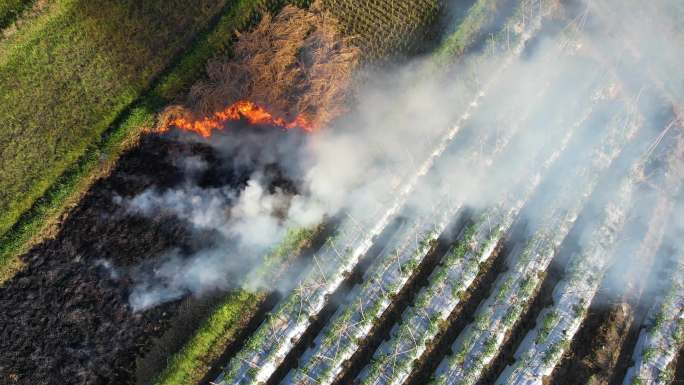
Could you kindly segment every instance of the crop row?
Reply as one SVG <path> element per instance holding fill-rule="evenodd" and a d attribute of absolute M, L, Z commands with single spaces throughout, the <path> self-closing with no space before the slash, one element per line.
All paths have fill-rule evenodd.
<path fill-rule="evenodd" d="M 597 183 L 601 174 L 608 168 L 637 130 L 639 122 L 617 115 L 602 134 L 598 146 L 591 151 L 588 157 L 577 163 L 569 173 L 570 177 L 563 181 L 554 194 L 554 198 L 542 211 L 539 227 L 522 250 L 517 249 L 508 257 L 511 265 L 509 270 L 499 278 L 492 294 L 480 307 L 475 316 L 475 320 L 459 337 L 454 345 L 454 353 L 438 367 L 436 384 L 472 384 L 479 381 L 510 333 L 526 311 L 539 290 L 548 267 Z"/>
<path fill-rule="evenodd" d="M 684 347 L 684 283 L 684 261 L 681 257 L 681 249 L 675 244 L 674 251 L 673 266 L 668 268 L 670 272 L 669 287 L 664 291 L 661 302 L 656 302 L 650 310 L 646 320 L 637 340 L 632 356 L 634 365 L 628 369 L 623 382 L 624 385 L 634 385 L 650 383 L 659 384 L 668 384 L 673 380 L 674 370 L 674 361 L 678 351 Z M 684 137 L 681 131 L 681 125 L 673 121 L 669 127 L 676 126 L 675 139 L 667 141 L 668 151 L 668 159 L 662 163 L 667 165 L 661 173 L 666 194 L 673 194 L 680 190 L 682 183 L 681 172 L 682 152 L 684 152 Z M 672 199 L 671 195 L 667 195 L 662 199 Z M 675 237 L 682 235 L 675 232 Z"/>
<path fill-rule="evenodd" d="M 599 287 L 604 274 L 608 266 L 610 257 L 634 200 L 636 190 L 646 162 L 647 157 L 638 161 L 620 183 L 615 198 L 607 204 L 602 213 L 602 223 L 589 230 L 592 235 L 587 245 L 583 246 L 582 252 L 574 256 L 567 267 L 564 278 L 554 289 L 554 305 L 539 316 L 537 327 L 527 335 L 517 354 L 518 361 L 500 377 L 497 384 L 542 384 L 543 377 L 550 375 L 568 346 L 569 342 L 578 330 Z M 663 161 L 667 166 L 660 169 L 668 177 L 675 180 L 668 184 L 676 191 L 680 182 L 679 174 L 667 171 L 674 170 L 681 153 L 681 146 L 670 146 L 669 156 Z"/>

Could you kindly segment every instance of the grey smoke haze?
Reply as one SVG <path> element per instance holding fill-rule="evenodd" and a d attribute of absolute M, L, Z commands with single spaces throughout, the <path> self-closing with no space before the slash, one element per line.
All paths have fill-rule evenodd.
<path fill-rule="evenodd" d="M 199 158 L 188 158 L 183 165 L 188 180 L 178 188 L 163 190 L 151 189 L 121 203 L 128 211 L 153 217 L 163 213 L 179 217 L 198 229 L 219 232 L 223 241 L 193 255 L 183 255 L 176 249 L 161 258 L 153 270 L 140 273 L 130 301 L 134 309 L 142 309 L 192 293 L 229 288 L 238 283 L 240 274 L 259 264 L 260 257 L 283 238 L 287 229 L 310 226 L 344 213 L 358 219 L 378 216 L 378 210 L 395 197 L 397 189 L 414 174 L 440 138 L 458 120 L 501 59 L 492 57 L 483 49 L 467 55 L 449 74 L 438 75 L 428 58 L 421 58 L 391 69 L 364 72 L 353 112 L 311 136 L 292 133 L 267 135 L 242 131 L 239 135 L 214 135 L 208 142 L 216 151 L 227 170 L 251 173 L 244 187 L 200 187 L 197 177 L 209 167 Z M 681 29 L 684 7 L 675 0 L 639 1 L 601 0 L 573 3 L 582 17 L 573 26 L 585 27 L 579 32 L 567 27 L 568 20 L 551 20 L 539 38 L 531 42 L 522 57 L 512 63 L 499 83 L 486 97 L 458 134 L 454 147 L 440 159 L 429 179 L 419 187 L 411 199 L 405 215 L 425 213 L 434 201 L 446 195 L 480 209 L 492 204 L 534 160 L 533 155 L 546 146 L 553 146 L 569 126 L 576 122 L 592 100 L 610 116 L 632 103 L 639 104 L 644 123 L 638 142 L 630 148 L 634 154 L 642 154 L 670 117 L 667 106 L 681 106 L 684 96 L 684 33 Z M 590 150 L 607 121 L 595 118 L 576 136 L 573 148 Z M 277 164 L 285 176 L 297 184 L 298 193 L 271 188 L 271 164 Z M 565 154 L 548 179 L 562 181 L 568 168 L 582 157 L 580 152 Z M 526 213 L 531 224 L 536 222 L 534 205 L 541 205 L 554 194 L 553 183 L 545 183 Z M 570 54 L 559 54 L 559 41 L 565 32 L 572 38 Z M 491 159 L 494 168 L 484 173 L 484 165 L 468 159 L 485 159 L 499 147 L 503 150 Z M 278 282 L 259 282 L 254 286 L 280 287 Z M 608 197 L 612 193 L 610 184 L 600 184 Z M 627 156 L 623 170 L 636 158 Z M 647 212 L 648 206 L 634 209 Z M 184 140 L 204 140 L 190 136 Z"/>

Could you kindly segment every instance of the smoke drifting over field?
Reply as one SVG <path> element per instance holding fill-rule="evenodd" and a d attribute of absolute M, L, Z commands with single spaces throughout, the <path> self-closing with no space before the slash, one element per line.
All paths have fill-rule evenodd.
<path fill-rule="evenodd" d="M 684 33 L 679 29 L 684 18 L 684 6 L 673 0 L 644 2 L 611 0 L 572 3 L 565 11 L 554 10 L 558 5 L 550 1 L 542 11 L 579 15 L 573 22 L 560 16 L 546 21 L 542 35 L 530 42 L 522 55 L 511 64 L 494 89 L 485 89 L 488 77 L 501 63 L 501 56 L 491 57 L 485 40 L 480 48 L 462 58 L 457 66 L 441 76 L 427 57 L 389 69 L 364 71 L 351 112 L 311 135 L 293 131 L 236 129 L 237 123 L 228 123 L 225 131 L 205 140 L 191 134 L 181 135 L 180 140 L 208 142 L 221 157 L 222 172 L 248 176 L 237 186 L 208 187 L 200 181 L 208 166 L 202 159 L 190 158 L 185 161 L 187 180 L 182 186 L 169 190 L 149 190 L 120 204 L 133 214 L 156 216 L 161 212 L 182 218 L 198 231 L 216 234 L 204 250 L 189 254 L 181 250 L 171 251 L 153 266 L 141 267 L 136 278 L 138 285 L 129 298 L 133 308 L 142 309 L 187 295 L 234 287 L 245 273 L 259 264 L 263 255 L 286 236 L 287 229 L 311 226 L 334 217 L 351 218 L 362 223 L 377 216 L 421 166 L 445 132 L 461 119 L 464 123 L 445 155 L 438 159 L 434 170 L 414 191 L 402 215 L 426 215 L 445 195 L 480 210 L 496 203 L 506 189 L 513 187 L 535 161 L 534 155 L 543 148 L 556 145 L 571 126 L 578 121 L 591 103 L 596 102 L 607 117 L 629 109 L 624 106 L 638 105 L 640 114 L 628 116 L 643 122 L 636 138 L 610 172 L 618 180 L 674 117 L 672 110 L 684 102 Z M 564 153 L 524 212 L 531 231 L 544 222 L 535 216 L 556 192 L 553 187 L 567 178 L 567 170 L 595 146 L 597 134 L 603 130 L 609 119 L 589 119 L 571 143 L 572 153 Z M 486 95 L 465 121 L 463 113 L 481 89 Z M 611 198 L 615 193 L 615 183 L 601 183 L 599 196 Z M 282 288 L 290 287 L 292 282 L 260 282 L 249 285 Z M 633 212 L 649 212 L 652 200 L 642 199 Z M 680 127 L 676 123 L 663 141 L 672 141 Z M 583 224 L 591 228 L 593 210 L 587 210 Z M 559 43 L 565 41 L 572 46 L 561 53 Z M 681 172 L 678 158 L 672 172 Z M 609 71 L 599 68 L 595 62 L 603 63 Z M 664 227 L 681 231 L 681 226 Z"/>

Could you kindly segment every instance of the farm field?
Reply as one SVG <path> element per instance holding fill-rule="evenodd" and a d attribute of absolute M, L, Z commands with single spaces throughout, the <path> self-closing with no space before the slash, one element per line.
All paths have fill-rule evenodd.
<path fill-rule="evenodd" d="M 401 2 L 356 0 L 116 3 L 57 0 L 0 2 L 0 115 L 6 122 L 0 142 L 0 384 L 173 384 L 333 385 L 676 384 L 684 380 L 684 260 L 683 255 L 684 99 L 676 84 L 684 81 L 682 7 L 677 1 L 491 0 Z"/>

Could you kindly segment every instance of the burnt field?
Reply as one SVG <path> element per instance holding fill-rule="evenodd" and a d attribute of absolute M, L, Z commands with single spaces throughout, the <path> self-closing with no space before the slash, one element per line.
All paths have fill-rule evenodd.
<path fill-rule="evenodd" d="M 217 293 L 208 293 L 201 299 L 177 300 L 147 310 L 134 312 L 129 304 L 132 277 L 169 250 L 176 249 L 188 254 L 213 245 L 218 236 L 210 231 L 203 232 L 174 215 L 145 216 L 127 211 L 119 202 L 151 188 L 162 191 L 183 184 L 189 177 L 183 163 L 188 159 L 207 161 L 209 171 L 192 175 L 204 186 L 240 188 L 252 171 L 222 160 L 213 147 L 195 141 L 179 140 L 178 136 L 150 134 L 142 138 L 138 146 L 124 154 L 110 175 L 97 181 L 80 202 L 60 224 L 60 230 L 54 238 L 40 243 L 22 257 L 27 267 L 0 288 L 0 322 L 3 326 L 0 341 L 0 368 L 3 383 L 62 384 L 135 384 L 136 361 L 145 355 L 179 315 L 184 322 L 198 322 L 218 299 Z M 177 349 L 194 328 L 187 325 L 179 331 L 179 341 L 165 341 L 166 349 Z M 269 151 L 268 146 L 256 149 L 245 146 L 231 155 L 237 157 L 255 157 L 261 150 Z M 250 129 L 262 144 L 269 139 L 288 134 L 270 128 L 264 129 L 261 136 Z M 287 189 L 289 182 L 278 176 L 274 164 L 272 185 Z M 238 128 L 232 135 L 241 135 Z"/>

